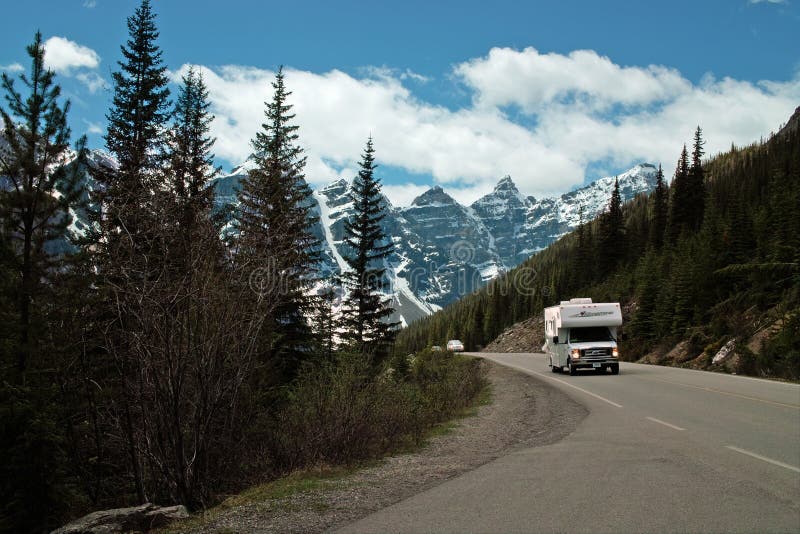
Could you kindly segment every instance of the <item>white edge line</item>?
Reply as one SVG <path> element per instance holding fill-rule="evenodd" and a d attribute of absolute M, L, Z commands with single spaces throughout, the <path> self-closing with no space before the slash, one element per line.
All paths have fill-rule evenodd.
<path fill-rule="evenodd" d="M 800 473 L 800 468 L 775 460 L 768 458 L 746 450 L 730 445 L 724 446 L 729 449 L 752 457 L 769 463 L 795 472 Z"/>
<path fill-rule="evenodd" d="M 659 424 L 666 426 L 675 430 L 681 431 L 685 431 L 686 429 L 666 422 L 655 418 L 653 417 L 647 416 L 646 419 Z"/>
<path fill-rule="evenodd" d="M 618 408 L 622 408 L 622 405 L 619 404 L 596 394 L 557 378 L 541 373 L 522 367 L 495 360 L 496 363 L 522 371 L 529 374 L 534 374 L 560 383 L 589 395 Z"/>

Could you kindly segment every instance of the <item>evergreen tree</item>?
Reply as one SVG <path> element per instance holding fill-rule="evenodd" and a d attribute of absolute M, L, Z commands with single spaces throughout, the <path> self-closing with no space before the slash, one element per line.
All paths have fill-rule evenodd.
<path fill-rule="evenodd" d="M 335 287 L 330 286 L 324 288 L 317 296 L 315 303 L 315 311 L 314 315 L 315 331 L 318 343 L 318 353 L 323 356 L 328 362 L 333 360 L 336 348 L 336 333 L 337 321 L 334 312 L 334 304 L 337 298 L 337 292 Z"/>
<path fill-rule="evenodd" d="M 275 310 L 265 325 L 262 357 L 277 356 L 277 377 L 280 382 L 294 375 L 299 364 L 308 355 L 311 330 L 306 319 L 312 311 L 313 304 L 306 291 L 312 283 L 319 252 L 319 241 L 312 233 L 312 193 L 305 180 L 303 172 L 306 160 L 298 143 L 298 126 L 290 124 L 295 115 L 290 113 L 292 106 L 286 101 L 291 94 L 285 87 L 283 71 L 279 68 L 272 86 L 274 91 L 272 101 L 266 103 L 265 122 L 253 141 L 253 159 L 256 165 L 242 181 L 238 196 L 240 203 L 236 224 L 239 231 L 236 247 L 240 265 L 264 279 L 263 288 L 278 289 L 271 292 L 275 300 Z"/>
<path fill-rule="evenodd" d="M 689 207 L 692 202 L 690 198 L 691 190 L 688 173 L 688 154 L 686 145 L 684 145 L 676 167 L 675 173 L 671 187 L 672 195 L 670 200 L 669 219 L 669 225 L 667 231 L 668 239 L 671 244 L 674 244 L 681 233 L 687 230 L 689 218 Z"/>
<path fill-rule="evenodd" d="M 660 273 L 658 267 L 657 257 L 653 250 L 649 250 L 639 261 L 636 274 L 637 281 L 636 295 L 638 302 L 638 307 L 631 323 L 631 330 L 634 336 L 647 340 L 654 339 L 657 329 L 656 316 L 656 308 L 659 289 Z"/>
<path fill-rule="evenodd" d="M 590 231 L 586 222 L 583 204 L 579 204 L 579 223 L 576 230 L 577 236 L 577 255 L 576 268 L 573 275 L 574 281 L 573 288 L 577 289 L 589 283 L 593 277 L 592 257 L 593 247 L 591 240 Z"/>
<path fill-rule="evenodd" d="M 351 219 L 345 221 L 345 240 L 351 253 L 344 255 L 350 269 L 342 274 L 344 285 L 348 292 L 342 312 L 343 339 L 356 351 L 373 356 L 373 364 L 378 364 L 387 355 L 397 324 L 389 322 L 388 318 L 395 311 L 390 306 L 391 298 L 383 298 L 382 292 L 387 286 L 384 260 L 392 253 L 393 245 L 387 238 L 381 224 L 386 215 L 386 205 L 381 193 L 380 180 L 374 176 L 375 166 L 373 140 L 369 137 L 360 164 L 360 170 L 351 187 L 350 196 L 355 211 Z"/>
<path fill-rule="evenodd" d="M 139 6 L 127 20 L 129 39 L 121 48 L 123 60 L 118 62 L 120 70 L 113 73 L 114 91 L 112 106 L 107 116 L 109 123 L 105 139 L 107 147 L 116 160 L 117 166 L 101 166 L 91 171 L 99 187 L 95 190 L 93 199 L 100 209 L 94 216 L 97 220 L 100 233 L 93 248 L 103 290 L 107 292 L 106 300 L 109 304 L 105 345 L 116 364 L 117 373 L 115 387 L 122 389 L 115 399 L 118 420 L 122 422 L 131 471 L 139 502 L 145 502 L 147 498 L 140 457 L 141 449 L 140 442 L 143 413 L 134 411 L 135 394 L 141 389 L 135 378 L 142 374 L 145 363 L 136 351 L 144 339 L 147 317 L 140 315 L 145 287 L 160 278 L 164 266 L 163 203 L 160 197 L 166 188 L 162 182 L 163 174 L 165 132 L 169 115 L 169 100 L 168 80 L 156 40 L 159 35 L 149 0 L 142 0 Z"/>
<path fill-rule="evenodd" d="M 56 369 L 63 368 L 58 358 L 60 331 L 55 326 L 58 310 L 68 306 L 56 282 L 70 254 L 68 227 L 71 221 L 69 209 L 78 209 L 83 192 L 78 171 L 84 156 L 84 138 L 78 142 L 76 163 L 68 167 L 62 164 L 69 156 L 70 128 L 66 125 L 70 102 L 60 103 L 61 89 L 54 81 L 54 73 L 46 68 L 41 34 L 36 32 L 33 43 L 26 48 L 31 60 L 31 73 L 18 77 L 27 94 L 20 94 L 8 74 L 2 73 L 2 84 L 8 108 L 0 106 L 0 272 L 0 319 L 4 323 L 0 331 L 0 454 L 3 458 L 0 479 L 0 531 L 49 531 L 67 506 L 62 437 L 60 424 Z"/>
<path fill-rule="evenodd" d="M 0 175 L 4 184 L 0 189 L 0 230 L 5 234 L 9 255 L 4 254 L 2 260 L 15 274 L 15 298 L 19 324 L 16 348 L 16 367 L 23 382 L 35 341 L 31 333 L 37 314 L 34 308 L 37 297 L 47 286 L 46 280 L 52 275 L 59 257 L 52 254 L 53 243 L 66 240 L 67 228 L 71 221 L 69 209 L 77 206 L 82 193 L 76 164 L 69 170 L 61 164 L 68 154 L 70 131 L 66 121 L 70 102 L 59 105 L 60 87 L 54 84 L 54 73 L 46 68 L 41 34 L 37 32 L 33 43 L 26 48 L 32 62 L 30 76 L 20 75 L 20 81 L 31 92 L 25 97 L 15 89 L 13 80 L 3 72 L 2 83 L 9 111 L 0 107 L 3 128 L 0 152 Z M 78 141 L 78 160 L 84 157 L 85 139 Z"/>
<path fill-rule="evenodd" d="M 688 174 L 687 217 L 688 217 L 687 224 L 691 230 L 698 230 L 701 226 L 703 218 L 705 203 L 705 193 L 704 172 L 702 164 L 702 156 L 704 155 L 703 146 L 705 142 L 702 138 L 702 131 L 699 125 L 695 131 L 694 138 L 691 166 L 689 167 Z"/>
<path fill-rule="evenodd" d="M 209 137 L 210 125 L 214 118 L 209 112 L 208 92 L 201 74 L 190 67 L 188 73 L 182 78 L 183 84 L 174 109 L 174 124 L 168 134 L 167 175 L 169 188 L 182 213 L 182 225 L 187 228 L 198 218 L 209 217 L 214 198 L 214 187 L 210 182 L 217 170 L 213 164 L 213 156 L 210 151 L 215 140 Z"/>
<path fill-rule="evenodd" d="M 114 92 L 112 107 L 107 117 L 109 124 L 105 139 L 107 147 L 115 156 L 118 162 L 122 193 L 133 193 L 126 186 L 133 188 L 141 184 L 136 182 L 149 179 L 148 172 L 159 168 L 162 160 L 163 136 L 166 124 L 169 118 L 169 95 L 167 69 L 162 63 L 161 51 L 156 42 L 159 36 L 149 0 L 142 0 L 140 5 L 127 21 L 129 36 L 126 46 L 120 47 L 125 61 L 117 62 L 121 70 L 112 73 Z"/>
<path fill-rule="evenodd" d="M 661 165 L 660 164 L 656 175 L 656 186 L 652 195 L 653 209 L 653 217 L 651 229 L 650 243 L 657 249 L 662 247 L 663 243 L 669 215 L 669 191 L 666 183 Z"/>
<path fill-rule="evenodd" d="M 625 254 L 624 231 L 624 219 L 622 209 L 621 195 L 619 189 L 618 179 L 616 179 L 607 210 L 600 218 L 600 235 L 598 255 L 601 273 L 607 276 Z"/>

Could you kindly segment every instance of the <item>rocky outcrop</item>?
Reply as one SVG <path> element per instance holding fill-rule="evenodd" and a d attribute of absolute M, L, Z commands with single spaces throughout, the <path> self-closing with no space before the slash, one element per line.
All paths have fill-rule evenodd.
<path fill-rule="evenodd" d="M 544 343 L 544 321 L 543 317 L 538 315 L 515 324 L 504 331 L 494 340 L 482 350 L 482 352 L 495 353 L 521 353 L 540 352 Z"/>
<path fill-rule="evenodd" d="M 172 521 L 190 517 L 186 508 L 181 505 L 166 507 L 161 507 L 148 503 L 140 506 L 99 511 L 91 513 L 56 530 L 51 534 L 101 534 L 123 532 L 145 532 L 165 525 Z"/>

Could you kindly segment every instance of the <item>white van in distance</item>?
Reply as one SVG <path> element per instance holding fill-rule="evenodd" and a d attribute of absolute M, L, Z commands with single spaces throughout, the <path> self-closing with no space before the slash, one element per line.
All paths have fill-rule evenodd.
<path fill-rule="evenodd" d="M 558 305 L 544 309 L 545 331 L 545 350 L 549 356 L 549 365 L 553 372 L 566 371 L 573 375 L 580 369 L 592 369 L 599 372 L 606 372 L 609 368 L 613 374 L 619 374 L 619 351 L 617 345 L 617 328 L 623 324 L 620 303 L 593 303 L 590 298 L 574 298 L 569 301 L 563 301 Z"/>

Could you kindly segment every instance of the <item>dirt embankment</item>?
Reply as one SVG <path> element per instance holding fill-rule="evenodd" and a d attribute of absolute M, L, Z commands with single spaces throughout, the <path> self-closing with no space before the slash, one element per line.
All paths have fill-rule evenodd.
<path fill-rule="evenodd" d="M 505 330 L 493 341 L 482 350 L 482 352 L 500 353 L 539 352 L 544 344 L 544 318 L 538 315 L 515 324 Z"/>
<path fill-rule="evenodd" d="M 457 421 L 449 431 L 434 438 L 422 449 L 409 454 L 400 454 L 386 459 L 379 464 L 286 496 L 250 499 L 240 497 L 232 504 L 208 512 L 205 518 L 194 518 L 183 524 L 173 524 L 169 531 L 190 532 L 321 532 L 331 531 L 518 449 L 554 443 L 571 433 L 588 413 L 586 409 L 558 390 L 535 378 L 487 361 L 492 393 L 491 402 L 478 408 L 476 414 Z"/>

